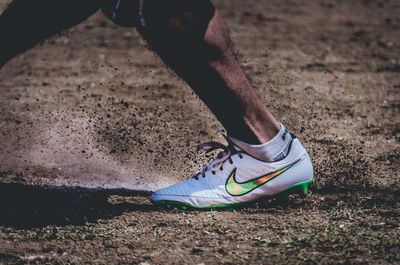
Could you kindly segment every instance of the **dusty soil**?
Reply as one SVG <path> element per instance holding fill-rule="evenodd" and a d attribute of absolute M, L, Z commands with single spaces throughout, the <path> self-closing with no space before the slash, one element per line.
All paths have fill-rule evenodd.
<path fill-rule="evenodd" d="M 380 1 L 230 0 L 215 0 L 228 25 L 238 57 L 257 90 L 271 110 L 307 147 L 315 165 L 315 181 L 307 198 L 292 197 L 288 203 L 272 199 L 229 211 L 188 211 L 164 209 L 151 205 L 148 199 L 149 191 L 189 177 L 203 166 L 204 162 L 194 150 L 198 143 L 211 140 L 222 140 L 214 127 L 218 122 L 191 90 L 159 61 L 156 55 L 147 49 L 134 30 L 115 26 L 99 13 L 73 29 L 49 40 L 9 62 L 0 72 L 0 263 L 136 263 L 149 264 L 178 263 L 203 264 L 283 263 L 400 263 L 400 182 L 400 3 L 395 0 Z M 0 11 L 4 10 L 8 0 L 0 0 Z"/>

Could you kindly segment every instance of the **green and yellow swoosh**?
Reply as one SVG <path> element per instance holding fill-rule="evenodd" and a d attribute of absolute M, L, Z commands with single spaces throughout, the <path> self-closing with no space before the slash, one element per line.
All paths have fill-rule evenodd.
<path fill-rule="evenodd" d="M 264 184 L 283 173 L 297 163 L 299 160 L 279 170 L 272 173 L 269 173 L 246 182 L 240 183 L 236 181 L 235 177 L 236 171 L 236 167 L 232 172 L 227 180 L 226 185 L 226 190 L 230 195 L 235 196 L 241 196 L 246 194 L 250 192 Z"/>

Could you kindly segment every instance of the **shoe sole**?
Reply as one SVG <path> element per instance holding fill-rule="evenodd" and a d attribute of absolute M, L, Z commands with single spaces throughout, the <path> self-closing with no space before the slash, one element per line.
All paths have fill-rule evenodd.
<path fill-rule="evenodd" d="M 227 208 L 232 211 L 234 209 L 230 207 L 235 207 L 253 203 L 260 200 L 267 198 L 275 198 L 273 197 L 281 198 L 288 201 L 289 195 L 294 194 L 298 194 L 302 196 L 306 195 L 308 191 L 308 186 L 312 183 L 312 179 L 305 182 L 298 183 L 276 194 L 272 195 L 265 196 L 261 198 L 255 199 L 256 200 L 241 203 L 229 204 L 219 204 L 207 206 L 196 206 L 186 203 L 174 201 L 161 201 L 155 202 L 151 200 L 152 203 L 156 205 L 166 206 L 168 208 L 176 207 L 180 208 L 184 210 L 190 209 L 208 209 Z"/>

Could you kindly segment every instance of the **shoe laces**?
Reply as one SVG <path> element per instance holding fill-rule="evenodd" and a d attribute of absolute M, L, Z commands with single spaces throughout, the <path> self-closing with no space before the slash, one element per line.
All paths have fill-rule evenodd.
<path fill-rule="evenodd" d="M 214 141 L 208 142 L 203 143 L 197 146 L 197 152 L 205 148 L 209 148 L 200 155 L 202 156 L 216 150 L 222 149 L 222 151 L 218 153 L 217 157 L 199 172 L 192 177 L 198 181 L 200 175 L 205 179 L 206 172 L 211 171 L 212 174 L 215 175 L 218 168 L 222 171 L 223 169 L 223 165 L 227 160 L 231 164 L 233 164 L 232 155 L 238 154 L 241 160 L 244 156 L 236 149 L 234 143 L 217 127 L 218 131 L 223 135 L 229 145 L 225 145 L 219 142 Z"/>

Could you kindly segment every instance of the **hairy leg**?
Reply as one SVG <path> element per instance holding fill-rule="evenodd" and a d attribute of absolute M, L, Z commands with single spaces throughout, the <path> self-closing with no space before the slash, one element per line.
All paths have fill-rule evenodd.
<path fill-rule="evenodd" d="M 14 0 L 2 14 L 0 18 L 0 68 L 11 59 L 27 49 L 32 47 L 38 43 L 54 35 L 81 22 L 99 10 L 101 0 Z"/>
<path fill-rule="evenodd" d="M 230 46 L 230 41 L 227 29 L 220 15 L 213 8 L 210 2 L 203 0 L 172 0 L 162 6 L 162 1 L 146 0 L 144 7 L 144 14 L 146 21 L 146 26 L 139 29 L 145 39 L 164 61 L 169 66 L 189 84 L 212 111 L 228 131 L 229 135 L 252 144 L 264 143 L 273 138 L 279 131 L 280 125 L 266 108 L 262 101 L 257 95 L 238 63 Z"/>

